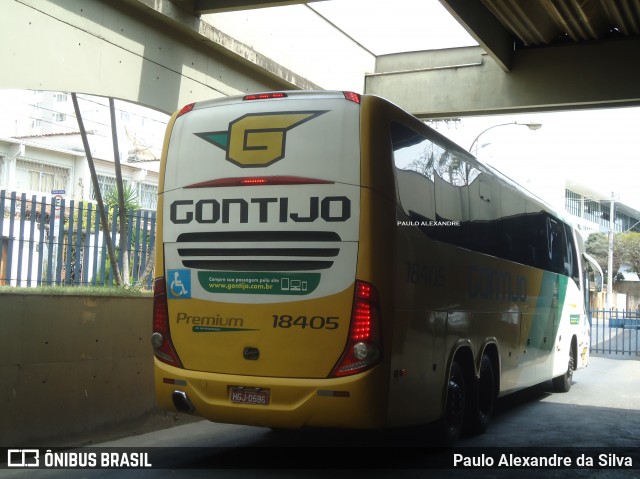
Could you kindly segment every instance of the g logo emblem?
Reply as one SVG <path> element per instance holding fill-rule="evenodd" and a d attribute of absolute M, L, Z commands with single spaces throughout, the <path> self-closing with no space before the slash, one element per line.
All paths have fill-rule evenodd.
<path fill-rule="evenodd" d="M 274 113 L 248 114 L 230 122 L 227 132 L 210 132 L 196 133 L 196 135 L 226 151 L 226 159 L 240 167 L 265 167 L 285 157 L 286 136 L 288 131 L 326 112 L 327 111 L 311 111 L 309 112 L 296 112 Z"/>

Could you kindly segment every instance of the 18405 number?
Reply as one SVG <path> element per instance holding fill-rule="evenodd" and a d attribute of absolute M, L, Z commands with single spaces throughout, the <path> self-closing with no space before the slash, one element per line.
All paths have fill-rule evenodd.
<path fill-rule="evenodd" d="M 406 278 L 408 282 L 416 284 L 421 283 L 433 287 L 442 287 L 445 283 L 445 278 L 443 268 L 415 262 L 407 262 Z"/>
<path fill-rule="evenodd" d="M 322 329 L 333 330 L 338 329 L 339 325 L 338 321 L 339 317 L 333 317 L 313 316 L 309 317 L 305 316 L 301 316 L 295 317 L 291 315 L 273 315 L 273 328 L 281 328 L 288 329 L 294 327 L 299 327 L 303 329 L 308 328 L 317 330 Z"/>

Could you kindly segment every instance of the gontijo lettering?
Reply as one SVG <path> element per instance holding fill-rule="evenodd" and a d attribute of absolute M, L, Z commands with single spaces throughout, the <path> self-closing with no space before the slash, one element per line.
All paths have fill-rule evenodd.
<path fill-rule="evenodd" d="M 478 298 L 486 300 L 495 300 L 525 302 L 527 299 L 527 278 L 523 275 L 513 275 L 509 272 L 475 265 L 471 265 L 468 270 L 468 294 L 470 298 Z"/>
<path fill-rule="evenodd" d="M 249 223 L 250 218 L 256 218 L 261 223 L 274 222 L 285 223 L 290 221 L 295 222 L 313 222 L 320 219 L 326 222 L 346 222 L 351 216 L 351 200 L 345 196 L 330 196 L 324 197 L 312 196 L 306 201 L 296 201 L 297 207 L 290 207 L 289 198 L 260 198 L 202 199 L 196 202 L 192 200 L 176 200 L 170 206 L 170 221 L 175 224 L 187 224 L 193 221 L 204 224 L 227 223 Z"/>

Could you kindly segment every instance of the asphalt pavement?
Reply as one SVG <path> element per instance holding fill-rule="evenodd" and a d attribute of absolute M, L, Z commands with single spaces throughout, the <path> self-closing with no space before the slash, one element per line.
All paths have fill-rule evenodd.
<path fill-rule="evenodd" d="M 118 451 L 149 452 L 154 469 L 0 470 L 0 477 L 50 478 L 119 477 L 226 477 L 350 477 L 354 474 L 367 477 L 492 478 L 578 478 L 631 479 L 640 478 L 640 357 L 592 357 L 589 367 L 575 373 L 573 386 L 568 393 L 554 393 L 549 382 L 500 399 L 492 422 L 486 434 L 461 439 L 454 448 L 441 448 L 428 428 L 409 428 L 376 432 L 307 430 L 284 433 L 262 428 L 228 425 L 199 421 L 95 444 L 77 451 Z"/>

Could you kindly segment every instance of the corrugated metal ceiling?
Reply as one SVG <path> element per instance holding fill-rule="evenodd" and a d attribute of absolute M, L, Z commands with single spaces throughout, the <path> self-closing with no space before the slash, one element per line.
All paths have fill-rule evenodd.
<path fill-rule="evenodd" d="M 494 15 L 507 30 L 520 40 L 522 46 L 545 46 L 559 43 L 603 40 L 610 38 L 640 35 L 640 0 L 480 0 L 485 7 Z"/>

